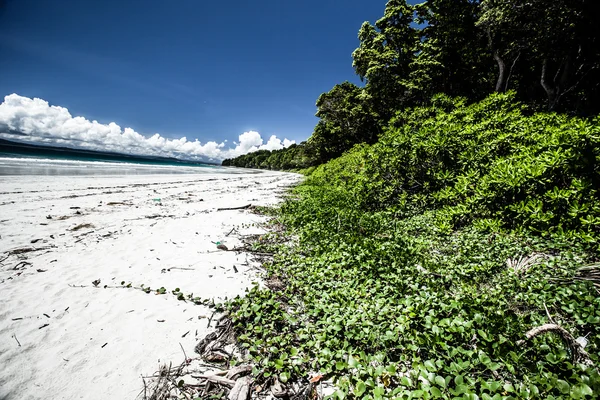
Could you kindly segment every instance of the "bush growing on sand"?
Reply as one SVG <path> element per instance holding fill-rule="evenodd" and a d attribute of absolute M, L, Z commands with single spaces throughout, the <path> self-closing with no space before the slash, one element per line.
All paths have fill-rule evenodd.
<path fill-rule="evenodd" d="M 241 342 L 258 364 L 253 373 L 260 381 L 276 377 L 282 382 L 305 379 L 315 371 L 336 382 L 336 398 L 482 398 L 591 398 L 600 391 L 600 378 L 597 367 L 600 357 L 600 296 L 593 283 L 597 267 L 580 268 L 598 261 L 598 240 L 600 236 L 600 119 L 586 120 L 550 113 L 531 113 L 510 94 L 497 94 L 471 106 L 459 99 L 437 96 L 431 105 L 397 113 L 376 145 L 359 145 L 340 158 L 318 167 L 275 214 L 299 240 L 295 247 L 283 246 L 272 263 L 267 265 L 269 276 L 284 283 L 275 291 L 256 288 L 228 305 Z M 568 335 L 556 329 L 530 331 L 545 324 L 560 326 Z M 585 336 L 586 348 L 573 341 Z"/>

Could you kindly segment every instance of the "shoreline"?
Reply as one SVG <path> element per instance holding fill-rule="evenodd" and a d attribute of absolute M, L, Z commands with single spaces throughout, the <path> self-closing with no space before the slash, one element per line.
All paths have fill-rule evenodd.
<path fill-rule="evenodd" d="M 250 172 L 237 174 L 98 176 L 73 177 L 60 176 L 0 177 L 0 292 L 0 363 L 4 366 L 0 375 L 0 398 L 136 398 L 143 384 L 141 376 L 153 374 L 162 363 L 178 363 L 182 357 L 182 347 L 187 354 L 193 354 L 195 344 L 211 330 L 207 325 L 213 311 L 206 306 L 178 300 L 171 292 L 177 288 L 184 294 L 199 298 L 206 304 L 210 301 L 220 302 L 244 293 L 259 277 L 258 263 L 247 253 L 218 250 L 215 243 L 219 242 L 231 248 L 241 245 L 239 236 L 265 233 L 262 225 L 268 218 L 240 210 L 216 210 L 250 204 L 260 206 L 276 204 L 286 188 L 300 180 L 300 175 L 275 172 Z M 165 295 L 155 294 L 160 287 L 165 287 Z M 140 285 L 152 289 L 145 294 Z"/>

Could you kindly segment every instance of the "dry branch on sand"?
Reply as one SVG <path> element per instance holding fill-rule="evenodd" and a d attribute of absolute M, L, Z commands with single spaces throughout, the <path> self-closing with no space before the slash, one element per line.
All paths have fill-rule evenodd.
<path fill-rule="evenodd" d="M 251 203 L 246 205 L 237 207 L 218 208 L 217 209 L 216 211 L 237 210 L 239 210 L 248 209 L 252 207 Z"/>

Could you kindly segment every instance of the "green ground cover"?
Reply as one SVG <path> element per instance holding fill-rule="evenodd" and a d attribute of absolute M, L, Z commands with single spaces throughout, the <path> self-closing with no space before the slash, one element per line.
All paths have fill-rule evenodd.
<path fill-rule="evenodd" d="M 447 398 L 474 399 L 527 398 L 593 398 L 600 390 L 600 376 L 596 367 L 600 361 L 600 295 L 593 281 L 597 268 L 579 269 L 598 262 L 600 230 L 600 119 L 585 120 L 552 113 L 531 113 L 509 94 L 493 95 L 475 105 L 438 95 L 429 106 L 401 111 L 390 123 L 377 144 L 357 146 L 339 158 L 317 167 L 280 208 L 272 211 L 294 244 L 279 245 L 274 261 L 266 265 L 269 276 L 284 282 L 280 290 L 255 289 L 227 305 L 242 344 L 257 363 L 254 373 L 257 379 L 306 380 L 310 372 L 318 372 L 336 381 L 336 398 Z M 582 358 L 559 334 L 545 333 L 526 341 L 525 332 L 549 322 L 561 326 L 575 338 L 586 337 L 588 359 Z"/>

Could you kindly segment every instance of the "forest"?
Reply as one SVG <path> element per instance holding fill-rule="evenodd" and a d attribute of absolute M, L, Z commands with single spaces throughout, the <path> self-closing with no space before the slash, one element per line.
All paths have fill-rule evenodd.
<path fill-rule="evenodd" d="M 353 54 L 353 66 L 365 86 L 342 82 L 317 99 L 319 121 L 308 141 L 276 152 L 261 151 L 225 161 L 223 165 L 303 171 L 307 179 L 289 193 L 282 206 L 261 210 L 273 216 L 273 231 L 255 244 L 256 251 L 275 255 L 266 265 L 267 287 L 258 286 L 225 305 L 237 331 L 238 341 L 254 362 L 253 376 L 263 385 L 299 385 L 308 389 L 304 398 L 313 398 L 322 381 L 334 383 L 332 398 L 401 399 L 593 399 L 600 393 L 600 103 L 600 29 L 594 26 L 600 14 L 591 0 L 430 0 L 414 6 L 403 0 L 390 0 L 375 25 L 365 22 L 358 33 L 360 44 Z"/>
<path fill-rule="evenodd" d="M 514 0 L 430 0 L 412 7 L 404 0 L 392 0 L 387 3 L 383 16 L 373 25 L 365 21 L 358 33 L 359 47 L 352 53 L 354 70 L 365 84 L 362 88 L 348 82 L 338 84 L 316 101 L 318 122 L 309 140 L 286 151 L 258 152 L 223 161 L 223 165 L 231 166 L 272 169 L 300 169 L 320 164 L 339 156 L 359 143 L 374 144 L 397 112 L 416 106 L 428 105 L 436 93 L 463 99 L 469 103 L 480 101 L 492 93 L 514 92 L 516 101 L 526 105 L 533 111 L 551 111 L 584 117 L 597 115 L 600 109 L 600 31 L 595 25 L 599 14 L 597 4 L 590 0 L 535 0 L 526 2 Z"/>

